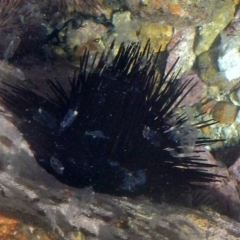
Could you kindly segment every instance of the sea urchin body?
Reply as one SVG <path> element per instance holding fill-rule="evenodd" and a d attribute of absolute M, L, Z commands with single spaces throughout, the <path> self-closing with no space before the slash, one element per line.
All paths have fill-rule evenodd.
<path fill-rule="evenodd" d="M 216 175 L 207 171 L 212 165 L 201 158 L 199 152 L 195 147 L 210 143 L 210 139 L 198 137 L 198 128 L 210 124 L 207 122 L 191 124 L 186 115 L 175 110 L 184 98 L 183 92 L 189 87 L 190 81 L 180 85 L 176 75 L 170 73 L 164 76 L 156 72 L 156 61 L 150 51 L 150 46 L 148 42 L 142 52 L 140 44 L 121 45 L 114 59 L 109 63 L 108 58 L 110 54 L 102 54 L 98 62 L 94 61 L 90 64 L 88 50 L 80 62 L 80 70 L 65 84 L 61 84 L 57 81 L 46 80 L 50 93 L 34 91 L 22 85 L 12 85 L 5 83 L 6 87 L 1 89 L 2 102 L 15 117 L 18 121 L 13 120 L 31 147 L 39 164 L 61 181 L 72 186 L 79 187 L 92 186 L 95 191 L 117 195 L 158 194 L 171 189 L 181 187 L 188 190 L 197 187 L 201 187 L 207 182 L 216 180 Z"/>

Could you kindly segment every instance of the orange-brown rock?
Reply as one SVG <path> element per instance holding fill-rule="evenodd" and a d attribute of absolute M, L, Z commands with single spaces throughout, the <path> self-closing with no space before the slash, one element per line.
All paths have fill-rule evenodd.
<path fill-rule="evenodd" d="M 234 122 L 237 114 L 237 106 L 234 105 L 229 102 L 221 101 L 219 101 L 214 107 L 212 111 L 212 115 L 214 120 L 219 121 L 219 123 L 229 124 Z"/>
<path fill-rule="evenodd" d="M 2 216 L 0 216 L 0 239 L 9 239 L 7 238 L 11 237 L 9 236 L 14 234 L 14 231 L 16 231 L 19 224 L 20 223 L 16 220 Z"/>
<path fill-rule="evenodd" d="M 212 111 L 214 107 L 217 103 L 216 101 L 211 99 L 212 100 L 207 100 L 203 102 L 200 108 L 200 110 L 202 113 L 206 113 L 208 114 Z"/>

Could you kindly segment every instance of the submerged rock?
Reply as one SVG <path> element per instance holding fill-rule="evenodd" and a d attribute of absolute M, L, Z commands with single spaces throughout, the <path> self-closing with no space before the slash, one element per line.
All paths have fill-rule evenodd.
<path fill-rule="evenodd" d="M 195 60 L 195 55 L 193 51 L 194 40 L 195 38 L 196 33 L 195 28 L 191 27 L 184 27 L 186 28 L 179 29 L 175 29 L 175 31 L 171 40 L 167 48 L 169 55 L 167 60 L 167 64 L 165 72 L 168 72 L 179 57 L 178 65 L 174 69 L 177 73 L 179 70 L 182 74 L 183 73 L 190 70 L 192 67 Z"/>
<path fill-rule="evenodd" d="M 229 124 L 234 122 L 237 114 L 237 107 L 229 102 L 219 101 L 214 107 L 212 111 L 212 115 L 214 120 L 218 121 L 220 123 Z"/>
<path fill-rule="evenodd" d="M 24 221 L 33 227 L 42 225 L 45 230 L 49 232 L 49 226 L 59 235 L 56 239 L 76 239 L 80 236 L 86 239 L 112 240 L 117 239 L 147 239 L 151 240 L 156 239 L 174 239 L 178 240 L 197 239 L 206 239 L 206 235 L 213 239 L 235 239 L 240 236 L 240 223 L 234 221 L 213 211 L 207 210 L 203 211 L 199 211 L 177 205 L 173 206 L 165 203 L 154 203 L 147 199 L 142 197 L 132 199 L 124 197 L 116 197 L 102 194 L 94 193 L 91 188 L 77 189 L 67 186 L 59 182 L 50 175 L 44 170 L 38 166 L 30 150 L 15 127 L 2 116 L 0 119 L 1 127 L 0 132 L 1 136 L 8 137 L 12 142 L 11 146 L 0 143 L 1 164 L 0 181 L 1 185 L 0 203 L 1 213 L 9 214 L 20 221 Z M 9 171 L 6 162 L 10 163 L 14 171 Z M 176 205 L 179 198 L 175 200 Z"/>
<path fill-rule="evenodd" d="M 233 18 L 235 10 L 235 6 L 231 0 L 226 0 L 228 1 L 216 1 L 215 9 L 212 12 L 212 20 L 209 22 L 200 26 L 198 29 L 198 37 L 196 40 L 195 51 L 196 55 L 198 55 L 208 50 L 211 46 L 214 41 L 217 37 Z M 205 6 L 206 9 L 209 6 Z"/>
<path fill-rule="evenodd" d="M 220 53 L 218 59 L 218 65 L 220 70 L 228 81 L 231 81 L 240 77 L 240 63 L 239 65 L 240 59 L 240 55 L 239 50 L 240 44 L 239 46 L 240 37 L 238 36 L 227 36 L 223 33 L 221 38 Z"/>
<path fill-rule="evenodd" d="M 218 64 L 220 70 L 228 81 L 231 81 L 240 77 L 240 70 L 239 72 L 240 67 L 239 63 L 240 59 L 239 49 L 240 43 L 239 45 L 240 37 L 240 10 L 238 10 L 234 18 L 229 25 L 221 34 L 221 43 L 219 47 L 219 51 Z"/>

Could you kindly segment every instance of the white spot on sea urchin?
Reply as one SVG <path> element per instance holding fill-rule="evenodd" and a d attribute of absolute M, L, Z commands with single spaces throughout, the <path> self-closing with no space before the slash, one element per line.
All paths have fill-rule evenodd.
<path fill-rule="evenodd" d="M 60 161 L 55 157 L 51 157 L 50 162 L 51 167 L 52 167 L 55 172 L 61 175 L 62 174 L 63 174 L 65 168 L 64 167 Z"/>

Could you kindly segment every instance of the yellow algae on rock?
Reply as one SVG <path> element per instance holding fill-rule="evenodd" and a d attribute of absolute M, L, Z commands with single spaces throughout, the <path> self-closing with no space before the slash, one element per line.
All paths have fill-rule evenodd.
<path fill-rule="evenodd" d="M 161 50 L 165 50 L 167 45 L 171 39 L 173 34 L 173 27 L 168 24 L 158 23 L 149 21 L 145 22 L 134 20 L 132 18 L 131 12 L 127 11 L 123 12 L 118 12 L 113 14 L 113 23 L 115 27 L 115 32 L 110 39 L 110 43 L 114 38 L 118 42 L 122 42 L 122 41 L 126 42 L 141 41 L 143 47 L 150 38 L 152 48 L 156 53 L 159 49 L 159 46 L 163 46 Z"/>
<path fill-rule="evenodd" d="M 197 67 L 201 78 L 206 84 L 211 86 L 213 85 L 217 85 L 220 89 L 224 89 L 226 85 L 226 81 L 223 75 L 219 73 L 219 71 L 215 61 L 218 55 L 218 52 L 216 48 L 215 48 L 208 51 L 204 52 L 200 55 L 197 58 Z"/>
<path fill-rule="evenodd" d="M 141 44 L 145 45 L 146 41 L 151 40 L 151 45 L 153 50 L 156 52 L 159 50 L 159 46 L 161 46 L 161 51 L 165 50 L 172 37 L 173 33 L 173 28 L 171 25 L 165 24 L 156 23 L 150 22 L 142 22 L 140 26 L 140 39 L 142 39 L 143 43 Z"/>
<path fill-rule="evenodd" d="M 207 230 L 212 225 L 213 225 L 208 219 L 204 218 L 201 216 L 197 216 L 193 214 L 187 214 L 186 217 L 189 220 L 185 221 L 187 222 L 183 221 L 180 223 L 181 227 L 181 231 L 185 233 L 186 237 L 187 235 L 192 236 L 193 234 L 193 226 L 189 224 L 189 221 L 191 221 L 193 225 L 197 228 L 198 228 L 198 231 L 203 231 L 203 232 Z"/>
<path fill-rule="evenodd" d="M 211 225 L 210 221 L 207 219 L 200 216 L 197 216 L 193 214 L 188 214 L 190 220 L 192 220 L 198 228 L 203 229 L 203 230 L 209 228 L 209 225 Z"/>
<path fill-rule="evenodd" d="M 240 0 L 233 0 L 234 5 L 235 4 L 239 4 L 240 2 Z"/>
<path fill-rule="evenodd" d="M 231 0 L 227 0 L 225 1 L 219 1 L 219 3 L 216 7 L 212 14 L 212 21 L 208 23 L 204 24 L 200 27 L 198 29 L 198 36 L 195 49 L 195 55 L 199 55 L 204 52 L 209 50 L 210 47 L 216 38 L 219 34 L 229 23 L 233 18 L 234 16 L 235 11 L 235 7 Z"/>

